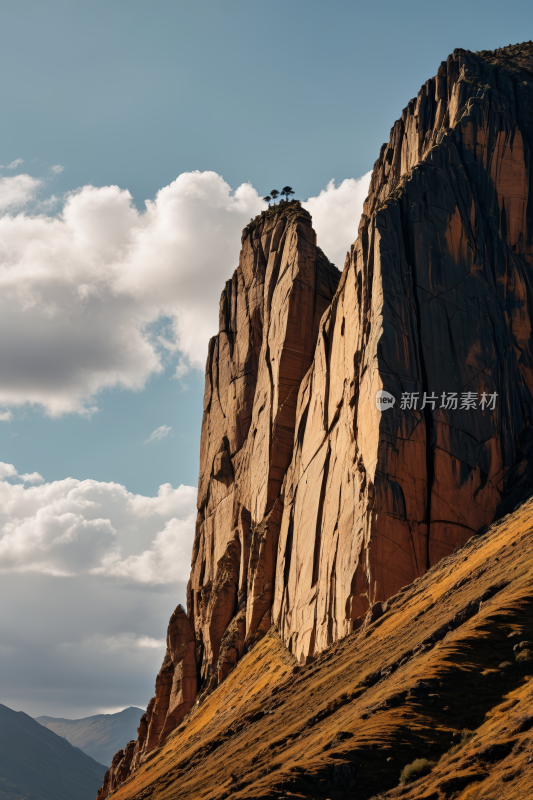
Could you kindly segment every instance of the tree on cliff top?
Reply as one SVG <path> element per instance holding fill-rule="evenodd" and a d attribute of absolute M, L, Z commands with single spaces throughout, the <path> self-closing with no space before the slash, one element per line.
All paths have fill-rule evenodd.
<path fill-rule="evenodd" d="M 269 204 L 270 207 L 270 202 L 272 198 L 268 195 L 264 197 L 263 200 Z"/>
<path fill-rule="evenodd" d="M 271 190 L 270 194 L 272 199 L 272 200 L 276 201 L 275 200 L 278 196 L 281 193 L 277 190 Z"/>
<path fill-rule="evenodd" d="M 281 195 L 285 196 L 286 199 L 289 200 L 291 196 L 295 194 L 294 190 L 290 186 L 286 186 L 281 190 Z"/>

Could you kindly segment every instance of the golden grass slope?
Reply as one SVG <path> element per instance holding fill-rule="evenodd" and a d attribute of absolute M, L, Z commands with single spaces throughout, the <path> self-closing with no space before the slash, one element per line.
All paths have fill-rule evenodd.
<path fill-rule="evenodd" d="M 533 798 L 533 644 L 533 572 L 533 503 L 532 499 L 481 536 L 477 536 L 388 601 L 381 617 L 331 647 L 306 667 L 297 666 L 273 629 L 242 659 L 215 692 L 194 709 L 169 739 L 113 796 L 113 800 L 221 800 L 225 798 L 298 798 L 366 800 L 371 797 L 437 800 L 496 800 Z M 412 783 L 400 784 L 401 771 L 417 758 L 436 763 L 429 774 Z"/>

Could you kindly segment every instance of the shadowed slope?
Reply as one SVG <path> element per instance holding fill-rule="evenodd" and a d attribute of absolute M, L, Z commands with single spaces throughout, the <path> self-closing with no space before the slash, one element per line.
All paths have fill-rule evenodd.
<path fill-rule="evenodd" d="M 106 768 L 61 737 L 44 727 L 27 715 L 0 704 L 0 800 L 92 800 L 103 779 Z"/>

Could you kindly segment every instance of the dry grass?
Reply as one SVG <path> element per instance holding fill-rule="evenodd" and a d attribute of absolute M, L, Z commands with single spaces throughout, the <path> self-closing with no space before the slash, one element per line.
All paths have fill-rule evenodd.
<path fill-rule="evenodd" d="M 533 538 L 531 501 L 484 535 L 474 539 L 393 598 L 390 610 L 367 630 L 349 635 L 305 667 L 297 667 L 273 629 L 241 662 L 209 698 L 193 712 L 159 752 L 113 795 L 113 800 L 209 800 L 296 797 L 318 800 L 366 800 L 372 796 L 432 800 L 499 800 L 533 797 L 533 714 L 532 664 L 527 658 L 528 647 L 515 650 L 515 644 L 533 640 Z M 413 783 L 398 784 L 403 769 L 418 758 L 439 763 Z"/>

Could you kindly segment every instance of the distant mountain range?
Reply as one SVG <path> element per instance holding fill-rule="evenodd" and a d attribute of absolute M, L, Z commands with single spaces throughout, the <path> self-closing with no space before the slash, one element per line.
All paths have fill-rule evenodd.
<path fill-rule="evenodd" d="M 134 707 L 129 707 L 120 712 L 113 714 L 101 714 L 81 719 L 74 720 L 42 716 L 35 718 L 38 723 L 62 737 L 89 756 L 101 764 L 110 765 L 114 753 L 125 746 L 130 740 L 137 738 L 137 729 L 144 710 Z"/>
<path fill-rule="evenodd" d="M 0 800 L 93 800 L 106 772 L 106 766 L 98 763 L 79 749 L 23 712 L 17 712 L 0 704 Z"/>

